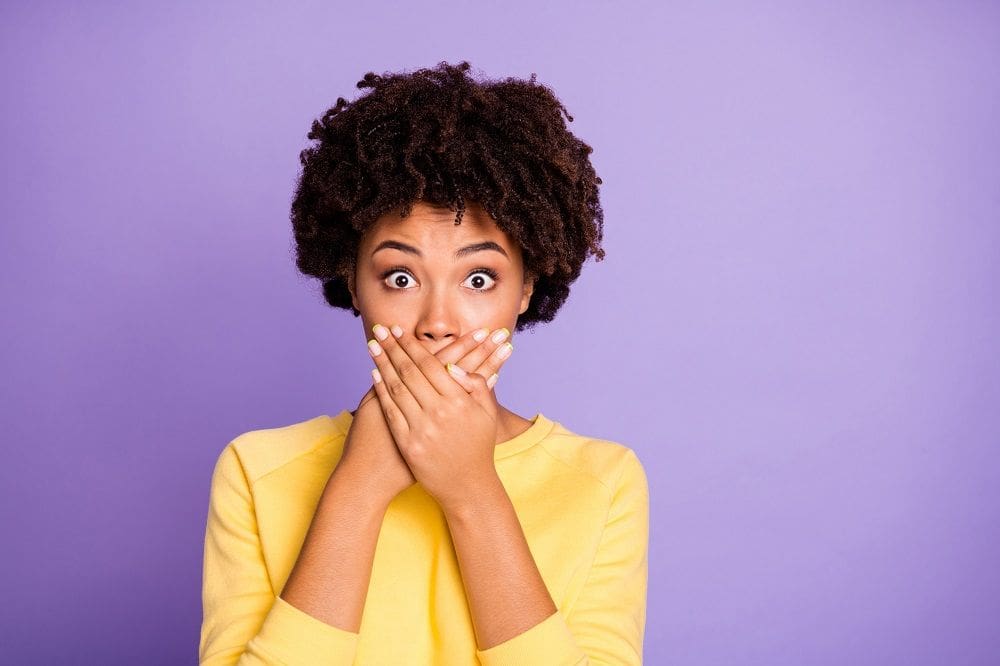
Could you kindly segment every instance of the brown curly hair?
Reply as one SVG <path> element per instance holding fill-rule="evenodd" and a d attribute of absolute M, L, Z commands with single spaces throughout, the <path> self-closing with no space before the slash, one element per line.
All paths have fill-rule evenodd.
<path fill-rule="evenodd" d="M 359 239 L 378 217 L 397 209 L 405 219 L 417 199 L 456 211 L 455 224 L 460 224 L 467 200 L 476 202 L 522 247 L 525 269 L 536 281 L 528 309 L 518 319 L 515 331 L 530 328 L 536 323 L 551 321 L 567 297 L 589 254 L 602 261 L 603 214 L 597 189 L 601 182 L 588 158 L 593 149 L 570 133 L 561 115 L 573 120 L 551 89 L 532 78 L 475 81 L 467 73 L 471 65 L 464 60 L 456 66 L 445 62 L 409 73 L 366 74 L 356 87 L 372 91 L 350 103 L 342 97 L 312 125 L 307 138 L 318 142 L 300 152 L 301 170 L 291 207 L 297 267 L 303 274 L 321 279 L 326 302 L 335 308 L 354 309 L 346 277 L 354 273 Z"/>

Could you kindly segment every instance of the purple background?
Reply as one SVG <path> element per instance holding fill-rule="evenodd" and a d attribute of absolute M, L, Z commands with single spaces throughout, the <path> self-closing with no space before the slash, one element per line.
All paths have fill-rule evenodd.
<path fill-rule="evenodd" d="M 3 81 L 2 160 L 2 498 L 4 595 L 0 631 L 5 663 L 179 664 L 196 662 L 203 538 L 212 465 L 226 443 L 243 431 L 286 424 L 354 406 L 371 379 L 360 320 L 324 306 L 317 285 L 294 271 L 288 208 L 308 125 L 367 72 L 395 71 L 466 59 L 485 76 L 530 76 L 552 86 L 576 119 L 570 129 L 593 146 L 606 214 L 606 262 L 589 262 L 556 322 L 520 336 L 497 392 L 508 408 L 529 417 L 539 411 L 578 432 L 620 441 L 638 452 L 651 482 L 651 534 L 646 659 L 649 664 L 988 664 L 1000 653 L 1000 409 L 998 285 L 1000 182 L 1000 12 L 993 2 L 732 3 L 723 5 L 632 3 L 561 3 L 312 3 L 160 3 L 139 9 L 104 3 L 6 3 L 0 13 Z"/>

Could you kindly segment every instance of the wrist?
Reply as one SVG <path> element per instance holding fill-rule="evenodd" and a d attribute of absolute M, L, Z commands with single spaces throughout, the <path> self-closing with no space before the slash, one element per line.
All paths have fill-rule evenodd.
<path fill-rule="evenodd" d="M 485 513 L 491 513 L 495 511 L 497 506 L 503 503 L 510 503 L 510 499 L 498 475 L 494 472 L 475 484 L 471 490 L 462 493 L 454 498 L 438 502 L 448 522 L 461 522 L 476 521 Z"/>
<path fill-rule="evenodd" d="M 349 501 L 365 510 L 384 513 L 393 499 L 388 492 L 382 489 L 372 480 L 368 474 L 358 473 L 348 465 L 338 465 L 331 473 L 322 496 L 337 495 L 339 499 Z"/>

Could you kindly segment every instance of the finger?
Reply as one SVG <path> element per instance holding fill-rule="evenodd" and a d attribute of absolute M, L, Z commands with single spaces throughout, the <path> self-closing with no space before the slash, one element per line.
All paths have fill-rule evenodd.
<path fill-rule="evenodd" d="M 469 353 L 481 346 L 488 337 L 489 329 L 485 328 L 478 328 L 467 333 L 453 341 L 447 346 L 434 353 L 434 354 L 442 364 L 463 362 L 464 370 L 475 366 L 470 366 L 468 361 L 463 361 Z"/>
<path fill-rule="evenodd" d="M 513 351 L 513 345 L 508 341 L 502 344 L 491 354 L 476 368 L 475 373 L 487 378 L 493 375 L 498 375 L 501 366 L 510 358 Z M 493 388 L 491 383 L 490 388 Z"/>
<path fill-rule="evenodd" d="M 392 398 L 394 404 L 406 419 L 408 423 L 416 423 L 419 419 L 420 415 L 423 410 L 421 406 L 397 372 L 395 367 L 385 350 L 375 338 L 368 342 L 369 352 L 379 371 L 382 381 L 378 384 L 383 384 L 386 391 Z"/>
<path fill-rule="evenodd" d="M 496 404 L 494 398 L 486 384 L 485 378 L 478 374 L 469 374 L 456 365 L 450 363 L 446 365 L 446 369 L 472 398 L 478 404 L 488 413 L 495 416 L 496 412 Z"/>
<path fill-rule="evenodd" d="M 375 393 L 380 405 L 387 424 L 395 441 L 399 442 L 408 441 L 409 425 L 405 417 L 399 409 L 389 392 L 378 368 L 373 368 L 372 373 Z"/>
<path fill-rule="evenodd" d="M 383 345 L 398 374 L 419 404 L 426 409 L 437 403 L 442 396 L 463 396 L 467 393 L 450 377 L 443 364 L 432 354 L 411 334 L 398 325 L 391 326 L 391 335 L 383 341 Z"/>
<path fill-rule="evenodd" d="M 507 328 L 493 330 L 483 343 L 469 353 L 460 362 L 461 367 L 470 372 L 475 372 L 487 376 L 497 369 L 504 359 L 499 358 L 493 360 L 500 362 L 491 364 L 489 371 L 484 373 L 479 369 L 482 364 L 491 359 L 497 350 L 502 347 L 504 343 L 511 336 Z"/>

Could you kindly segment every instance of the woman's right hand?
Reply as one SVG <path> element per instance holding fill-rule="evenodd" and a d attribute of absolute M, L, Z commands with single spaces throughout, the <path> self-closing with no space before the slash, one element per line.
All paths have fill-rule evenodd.
<path fill-rule="evenodd" d="M 399 493 L 415 483 L 415 479 L 395 444 L 373 385 L 360 400 L 345 440 L 343 454 L 334 471 L 351 475 L 357 483 L 370 484 L 369 488 L 388 504 Z M 492 330 L 482 342 L 475 340 L 471 331 L 434 354 L 443 364 L 453 363 L 470 373 L 476 373 L 488 378 L 499 371 L 506 359 L 499 358 L 495 351 L 506 341 L 509 334 L 498 342 L 493 340 L 493 334 L 497 332 Z"/>

